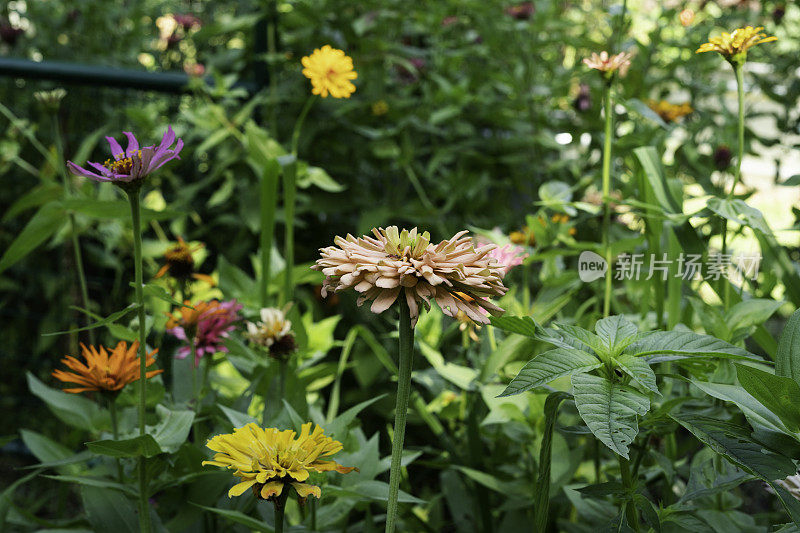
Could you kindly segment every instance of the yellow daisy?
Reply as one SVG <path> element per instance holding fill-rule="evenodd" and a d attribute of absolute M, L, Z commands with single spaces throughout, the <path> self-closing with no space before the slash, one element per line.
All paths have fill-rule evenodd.
<path fill-rule="evenodd" d="M 301 63 L 305 67 L 302 71 L 303 75 L 310 79 L 312 84 L 312 93 L 325 98 L 329 94 L 335 98 L 349 98 L 356 88 L 351 81 L 357 78 L 357 74 L 354 69 L 352 59 L 341 50 L 332 48 L 329 44 L 315 50 L 311 55 L 303 57 Z"/>
<path fill-rule="evenodd" d="M 208 440 L 206 446 L 215 452 L 213 460 L 203 461 L 202 465 L 212 465 L 234 470 L 233 474 L 242 481 L 229 490 L 228 497 L 237 496 L 252 488 L 262 499 L 275 499 L 281 495 L 286 485 L 291 485 L 302 499 L 312 495 L 321 498 L 321 487 L 305 483 L 311 472 L 335 471 L 345 474 L 357 469 L 353 467 L 345 467 L 333 461 L 320 460 L 321 458 L 335 454 L 343 448 L 341 443 L 323 434 L 323 429 L 318 426 L 311 432 L 311 422 L 302 425 L 301 434 L 296 438 L 296 432 L 291 430 L 265 429 L 254 423 L 235 429 L 233 433 L 217 435 Z"/>
<path fill-rule="evenodd" d="M 718 52 L 729 61 L 739 61 L 744 62 L 748 49 L 758 44 L 776 41 L 777 37 L 760 33 L 763 27 L 756 27 L 748 26 L 743 28 L 738 28 L 731 33 L 723 32 L 720 36 L 709 38 L 709 41 L 700 46 L 696 52 L 699 53 L 714 51 Z"/>

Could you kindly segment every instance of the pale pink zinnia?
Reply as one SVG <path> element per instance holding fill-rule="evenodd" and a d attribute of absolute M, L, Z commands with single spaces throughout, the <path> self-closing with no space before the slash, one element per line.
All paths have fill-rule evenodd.
<path fill-rule="evenodd" d="M 463 231 L 435 245 L 431 244 L 428 232 L 418 233 L 416 229 L 399 231 L 396 225 L 383 229 L 373 229 L 374 236 L 354 237 L 348 234 L 346 238 L 336 237 L 334 246 L 321 249 L 321 257 L 312 268 L 327 275 L 321 292 L 324 297 L 329 290 L 335 292 L 353 287 L 361 295 L 357 304 L 372 300 L 371 310 L 376 313 L 382 313 L 395 302 L 403 288 L 413 324 L 417 321 L 420 302 L 428 309 L 433 298 L 445 313 L 454 317 L 461 311 L 476 322 L 488 323 L 488 318 L 481 313 L 482 308 L 493 314 L 503 314 L 503 310 L 487 298 L 502 296 L 507 290 L 502 281 L 503 267 L 490 254 L 495 245 L 476 248 L 471 238 Z"/>
<path fill-rule="evenodd" d="M 188 343 L 177 350 L 176 358 L 183 359 L 191 355 L 191 345 L 188 344 L 189 336 L 193 333 L 195 352 L 195 365 L 197 366 L 204 355 L 211 355 L 215 353 L 228 351 L 224 344 L 224 340 L 234 328 L 234 323 L 240 319 L 238 312 L 243 307 L 235 300 L 220 302 L 214 301 L 195 304 L 193 309 L 187 306 L 181 307 L 181 319 L 171 318 L 167 325 L 167 332 L 177 338 Z"/>
<path fill-rule="evenodd" d="M 512 244 L 508 244 L 502 247 L 497 247 L 489 252 L 489 256 L 495 259 L 501 267 L 503 276 L 505 276 L 513 267 L 521 265 L 523 262 L 529 255 L 523 247 Z"/>
<path fill-rule="evenodd" d="M 622 52 L 615 55 L 610 55 L 605 51 L 598 53 L 592 53 L 591 57 L 583 59 L 583 63 L 592 69 L 598 70 L 604 74 L 609 76 L 618 71 L 620 75 L 624 77 L 631 63 L 632 54 L 627 52 Z"/>

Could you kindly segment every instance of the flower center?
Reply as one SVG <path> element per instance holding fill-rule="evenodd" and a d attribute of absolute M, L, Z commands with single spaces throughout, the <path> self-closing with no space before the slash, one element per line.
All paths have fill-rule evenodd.
<path fill-rule="evenodd" d="M 132 167 L 134 157 L 141 158 L 141 150 L 138 150 L 135 155 L 117 160 L 107 159 L 103 164 L 104 167 L 117 174 L 130 174 Z"/>

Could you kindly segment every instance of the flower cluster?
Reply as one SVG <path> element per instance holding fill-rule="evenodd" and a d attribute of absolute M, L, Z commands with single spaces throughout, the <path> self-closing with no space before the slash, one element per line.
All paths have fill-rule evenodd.
<path fill-rule="evenodd" d="M 187 342 L 192 341 L 195 349 L 195 366 L 197 366 L 204 355 L 212 355 L 218 352 L 226 352 L 227 348 L 223 344 L 224 339 L 234 328 L 234 322 L 239 320 L 238 311 L 242 309 L 242 305 L 233 300 L 222 302 L 214 300 L 207 302 L 201 302 L 193 305 L 187 300 L 179 310 L 180 318 L 171 317 L 167 323 L 167 332 L 179 339 Z M 180 348 L 175 356 L 181 360 L 190 355 L 192 349 L 191 344 Z"/>
<path fill-rule="evenodd" d="M 460 310 L 475 322 L 488 323 L 488 319 L 480 312 L 482 308 L 494 314 L 500 314 L 504 311 L 487 299 L 502 296 L 507 290 L 502 281 L 503 267 L 489 255 L 494 245 L 475 248 L 472 239 L 463 231 L 435 245 L 431 244 L 428 232 L 418 233 L 416 229 L 399 231 L 395 225 L 384 229 L 373 229 L 374 237 L 366 236 L 356 238 L 348 234 L 346 238 L 336 237 L 334 246 L 321 249 L 321 257 L 312 268 L 323 272 L 326 276 L 322 294 L 353 288 L 361 294 L 358 304 L 371 299 L 371 310 L 376 313 L 384 312 L 403 292 L 410 310 L 412 324 L 416 324 L 420 302 L 429 309 L 431 299 L 435 299 L 441 309 L 454 318 Z"/>
<path fill-rule="evenodd" d="M 301 61 L 304 68 L 302 71 L 303 75 L 310 79 L 312 84 L 312 94 L 319 95 L 324 98 L 330 94 L 333 98 L 348 98 L 356 89 L 351 80 L 357 79 L 357 73 L 354 68 L 352 59 L 341 50 L 332 48 L 329 44 L 315 50 L 311 55 L 303 57 Z"/>
<path fill-rule="evenodd" d="M 732 63 L 743 64 L 746 59 L 747 51 L 752 47 L 759 44 L 776 41 L 778 37 L 768 36 L 760 31 L 765 28 L 748 26 L 743 28 L 738 28 L 731 33 L 723 32 L 720 36 L 709 38 L 709 41 L 703 44 L 697 49 L 696 53 L 701 53 L 715 51 L 719 53 L 727 60 Z"/>
<path fill-rule="evenodd" d="M 137 189 L 148 175 L 175 158 L 179 159 L 179 154 L 183 146 L 183 139 L 177 139 L 171 127 L 169 126 L 158 147 L 150 146 L 140 149 L 139 143 L 132 132 L 123 132 L 128 140 L 127 150 L 123 150 L 119 143 L 112 137 L 106 137 L 110 147 L 113 159 L 109 158 L 102 164 L 95 162 L 87 162 L 96 172 L 88 171 L 69 160 L 66 165 L 73 174 L 90 178 L 96 181 L 111 182 L 125 189 Z"/>
<path fill-rule="evenodd" d="M 118 392 L 128 384 L 140 379 L 140 363 L 137 353 L 139 346 L 138 341 L 133 342 L 129 348 L 125 341 L 120 341 L 113 350 L 100 346 L 99 350 L 93 346 L 87 347 L 81 343 L 82 355 L 85 363 L 72 356 L 67 356 L 60 361 L 73 372 L 69 372 L 58 369 L 52 372 L 53 377 L 65 383 L 70 383 L 80 386 L 63 390 L 69 393 L 78 393 L 90 391 L 112 392 Z M 146 365 L 150 366 L 155 363 L 154 356 L 158 350 L 154 350 L 147 355 Z M 163 368 L 146 372 L 146 378 L 150 378 L 163 372 Z"/>
<path fill-rule="evenodd" d="M 320 459 L 334 454 L 342 449 L 342 443 L 324 435 L 323 430 L 319 425 L 311 432 L 312 423 L 303 424 L 299 437 L 293 430 L 264 429 L 254 423 L 235 429 L 233 433 L 217 435 L 208 440 L 206 446 L 216 453 L 212 460 L 205 461 L 201 464 L 223 467 L 232 470 L 241 481 L 229 490 L 228 497 L 239 496 L 250 488 L 263 499 L 273 499 L 281 496 L 286 485 L 290 485 L 302 499 L 312 495 L 321 498 L 321 487 L 305 483 L 311 472 L 335 471 L 344 474 L 354 471 L 355 467 L 345 467 L 334 461 Z"/>
<path fill-rule="evenodd" d="M 279 359 L 287 356 L 296 350 L 295 338 L 291 330 L 292 323 L 286 317 L 286 311 L 276 308 L 262 308 L 260 312 L 260 322 L 246 322 L 246 336 L 251 342 L 268 349 L 270 355 Z"/>

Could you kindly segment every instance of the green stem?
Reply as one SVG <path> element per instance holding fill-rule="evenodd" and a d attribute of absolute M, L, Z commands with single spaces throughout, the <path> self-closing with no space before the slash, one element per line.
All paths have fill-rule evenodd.
<path fill-rule="evenodd" d="M 279 360 L 279 395 L 282 401 L 285 396 L 285 391 L 287 375 L 288 364 L 288 360 L 282 356 Z"/>
<path fill-rule="evenodd" d="M 344 341 L 338 365 L 336 374 L 328 404 L 328 410 L 326 418 L 328 423 L 332 422 L 335 418 L 337 414 L 340 401 L 341 387 L 341 383 L 342 377 L 347 367 L 347 363 L 351 351 L 359 332 L 359 327 L 357 326 L 349 331 Z"/>
<path fill-rule="evenodd" d="M 130 205 L 133 225 L 134 258 L 135 276 L 134 286 L 137 307 L 139 342 L 140 376 L 139 380 L 138 423 L 140 436 L 145 434 L 146 386 L 146 329 L 143 290 L 143 277 L 140 199 L 140 193 L 138 188 L 127 192 Z M 147 483 L 146 460 L 142 455 L 139 459 L 139 496 L 140 530 L 144 533 L 149 533 L 151 529 L 147 496 Z"/>
<path fill-rule="evenodd" d="M 195 334 L 191 333 L 189 336 L 191 367 L 192 389 L 192 395 L 194 411 L 195 415 L 193 423 L 193 434 L 194 442 L 199 442 L 199 429 L 198 420 L 200 408 L 200 395 L 197 382 L 196 346 L 195 339 Z"/>
<path fill-rule="evenodd" d="M 315 95 L 308 98 L 298 117 L 293 130 L 291 141 L 291 154 L 293 158 L 284 169 L 284 189 L 285 239 L 285 268 L 283 302 L 292 301 L 294 286 L 293 279 L 294 257 L 294 220 L 296 197 L 296 184 L 297 160 L 299 139 L 303 124 L 309 112 L 317 97 Z"/>
<path fill-rule="evenodd" d="M 115 398 L 109 398 L 109 408 L 112 427 L 112 432 L 114 440 L 119 440 L 117 409 L 116 410 Z M 119 483 L 123 483 L 123 471 L 122 464 L 120 458 L 116 458 L 117 468 L 117 475 Z"/>
<path fill-rule="evenodd" d="M 74 213 L 70 212 L 68 216 L 69 220 L 71 241 L 83 308 L 90 312 L 88 291 L 78 234 L 76 231 L 76 223 Z M 59 163 L 64 161 L 63 145 L 57 111 L 53 113 L 53 123 L 57 156 Z M 69 177 L 66 171 L 66 167 L 60 163 L 58 167 L 62 178 L 65 198 L 69 198 L 71 194 L 69 182 Z M 93 328 L 87 331 L 91 346 L 95 344 L 95 337 Z M 87 314 L 87 325 L 92 321 Z"/>
<path fill-rule="evenodd" d="M 411 324 L 410 313 L 404 290 L 398 295 L 399 325 L 399 349 L 398 382 L 395 417 L 393 436 L 390 473 L 390 480 L 385 533 L 391 533 L 395 532 L 398 510 L 398 501 L 402 454 L 411 384 L 414 338 L 414 329 Z"/>
<path fill-rule="evenodd" d="M 624 487 L 629 490 L 633 489 L 633 484 L 630 469 L 630 461 L 621 456 L 618 456 L 621 476 Z M 639 532 L 640 528 L 637 511 L 632 498 L 626 502 L 626 517 L 629 524 L 634 531 Z"/>
<path fill-rule="evenodd" d="M 603 317 L 609 316 L 612 287 L 611 252 L 609 235 L 610 229 L 610 176 L 611 154 L 613 127 L 613 114 L 610 82 L 605 84 L 603 99 L 603 108 L 605 115 L 604 139 L 602 169 L 602 192 L 604 208 L 603 227 L 603 245 L 607 267 L 603 305 Z"/>
<path fill-rule="evenodd" d="M 285 506 L 288 495 L 288 489 L 285 488 L 282 494 L 277 499 L 273 500 L 274 509 L 275 527 L 274 529 L 275 533 L 283 533 L 284 527 Z"/>
<path fill-rule="evenodd" d="M 269 301 L 268 286 L 271 275 L 271 252 L 273 247 L 278 177 L 280 169 L 278 162 L 274 159 L 269 161 L 262 174 L 260 191 L 261 229 L 260 241 L 261 255 L 261 268 L 260 291 L 262 307 L 267 307 Z"/>

